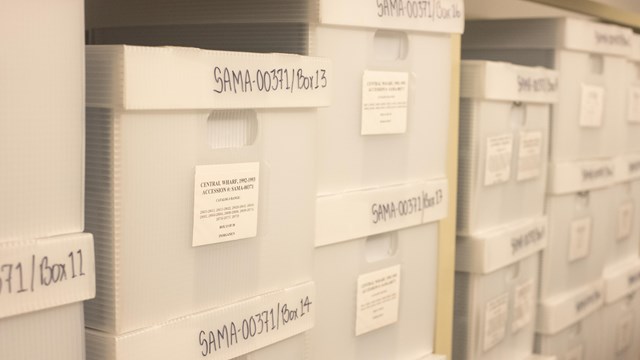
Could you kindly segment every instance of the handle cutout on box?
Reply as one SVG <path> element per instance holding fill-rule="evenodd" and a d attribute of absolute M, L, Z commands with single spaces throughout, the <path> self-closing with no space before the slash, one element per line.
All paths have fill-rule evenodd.
<path fill-rule="evenodd" d="M 604 72 L 604 58 L 602 55 L 596 54 L 590 54 L 589 56 L 589 60 L 591 73 L 596 74 L 602 75 Z"/>
<path fill-rule="evenodd" d="M 381 61 L 394 61 L 407 59 L 408 51 L 408 37 L 406 33 L 397 31 L 381 30 L 377 30 L 374 36 L 374 41 L 373 50 L 375 59 Z"/>
<path fill-rule="evenodd" d="M 583 210 L 588 208 L 589 207 L 590 199 L 590 192 L 586 191 L 581 191 L 583 192 L 578 192 L 576 195 L 576 209 L 579 210 Z"/>
<path fill-rule="evenodd" d="M 397 239 L 397 232 L 389 232 L 386 233 L 369 236 L 366 241 L 365 246 L 365 257 L 367 262 L 372 263 L 380 261 L 394 256 L 397 251 L 398 244 Z"/>
<path fill-rule="evenodd" d="M 522 102 L 513 102 L 510 111 L 510 120 L 512 129 L 518 129 L 523 128 L 526 124 L 526 115 L 525 106 L 523 106 Z"/>
<path fill-rule="evenodd" d="M 207 121 L 208 141 L 211 148 L 215 150 L 219 149 L 238 148 L 252 145 L 256 140 L 258 132 L 258 123 L 256 111 L 250 110 L 215 110 L 210 113 Z"/>

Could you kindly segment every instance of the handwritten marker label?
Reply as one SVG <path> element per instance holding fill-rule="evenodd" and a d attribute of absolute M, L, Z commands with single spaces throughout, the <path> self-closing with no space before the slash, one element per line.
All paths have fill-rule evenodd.
<path fill-rule="evenodd" d="M 509 181 L 511 174 L 511 166 L 513 147 L 513 136 L 510 134 L 488 137 L 486 141 L 486 153 L 485 168 L 484 185 L 487 186 L 503 183 Z"/>
<path fill-rule="evenodd" d="M 0 244 L 0 318 L 21 314 L 89 299 L 95 297 L 95 273 L 93 240 L 91 234 L 76 234 L 32 241 Z"/>
<path fill-rule="evenodd" d="M 362 93 L 362 112 L 361 135 L 394 134 L 406 132 L 407 124 L 408 90 L 409 74 L 405 72 L 393 72 L 365 71 L 363 76 Z"/>
<path fill-rule="evenodd" d="M 602 124 L 604 109 L 604 87 L 582 84 L 581 91 L 582 91 L 581 96 L 580 119 L 579 124 L 583 127 L 600 127 Z"/>
<path fill-rule="evenodd" d="M 388 325 L 394 323 L 398 320 L 398 315 L 400 291 L 400 265 L 395 266 L 362 275 L 358 277 L 357 285 L 356 336 L 363 334 Z"/>
<path fill-rule="evenodd" d="M 508 313 L 509 297 L 509 293 L 504 294 L 499 296 L 488 302 L 485 306 L 484 329 L 483 351 L 487 351 L 499 343 L 504 339 L 506 334 Z"/>
<path fill-rule="evenodd" d="M 256 93 L 283 92 L 287 93 L 302 92 L 307 92 L 327 88 L 329 83 L 328 76 L 328 70 L 324 68 L 268 68 L 260 69 L 232 68 L 225 66 L 213 66 L 213 73 L 214 86 L 212 90 L 217 94 L 230 93 L 236 94 L 241 93 Z"/>
<path fill-rule="evenodd" d="M 194 197 L 193 236 L 193 246 L 199 246 L 253 237 L 257 235 L 259 186 L 259 163 L 241 163 L 237 164 L 212 165 L 198 166 L 195 170 Z"/>

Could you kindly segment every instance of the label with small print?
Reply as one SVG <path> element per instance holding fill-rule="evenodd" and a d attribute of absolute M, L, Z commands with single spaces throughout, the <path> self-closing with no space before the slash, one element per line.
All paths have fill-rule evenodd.
<path fill-rule="evenodd" d="M 259 185 L 259 163 L 246 163 L 196 166 L 195 171 L 193 232 L 193 246 L 199 246 L 253 237 L 257 236 Z"/>
<path fill-rule="evenodd" d="M 499 296 L 488 302 L 485 307 L 484 326 L 484 332 L 483 351 L 487 351 L 499 343 L 504 339 L 506 334 L 508 313 L 509 297 L 509 293 L 504 294 Z"/>
<path fill-rule="evenodd" d="M 357 336 L 397 322 L 398 318 L 399 301 L 400 293 L 400 264 L 392 267 L 387 268 L 365 274 L 359 276 L 357 281 L 356 322 L 355 332 Z"/>
<path fill-rule="evenodd" d="M 542 162 L 543 135 L 541 131 L 522 131 L 520 134 L 520 140 L 518 158 L 517 180 L 520 181 L 537 178 L 540 174 L 541 170 Z"/>
<path fill-rule="evenodd" d="M 604 108 L 604 87 L 582 84 L 581 91 L 580 120 L 579 124 L 583 127 L 599 127 L 602 125 Z"/>
<path fill-rule="evenodd" d="M 628 122 L 635 123 L 640 123 L 640 87 L 636 86 L 632 86 L 634 87 L 629 88 L 628 95 L 627 118 Z"/>
<path fill-rule="evenodd" d="M 0 318 L 16 315 L 85 300 L 95 296 L 95 274 L 93 241 L 90 234 L 78 234 L 66 237 L 50 238 L 43 241 L 30 241 L 23 243 L 12 243 L 0 244 L 0 313 Z"/>
<path fill-rule="evenodd" d="M 581 344 L 572 348 L 565 354 L 564 359 L 567 360 L 583 360 L 584 358 L 584 348 Z"/>
<path fill-rule="evenodd" d="M 581 219 L 575 220 L 571 223 L 570 232 L 570 237 L 568 257 L 568 261 L 571 262 L 581 259 L 588 256 L 590 248 L 592 220 L 589 216 Z"/>
<path fill-rule="evenodd" d="M 227 306 L 206 314 L 202 314 L 194 326 L 200 331 L 191 332 L 196 341 L 198 358 L 213 359 L 231 359 L 259 349 L 298 334 L 309 329 L 313 326 L 315 318 L 315 284 L 307 283 L 296 287 L 267 294 Z"/>
<path fill-rule="evenodd" d="M 484 185 L 487 186 L 503 183 L 509 181 L 511 174 L 511 167 L 513 147 L 513 135 L 509 134 L 487 137 L 486 144 L 485 173 L 484 176 Z"/>
<path fill-rule="evenodd" d="M 535 302 L 535 284 L 533 278 L 515 287 L 514 293 L 514 314 L 511 328 L 514 333 L 525 327 L 530 323 L 533 317 Z"/>
<path fill-rule="evenodd" d="M 363 76 L 362 93 L 362 108 L 361 135 L 367 135 L 390 134 L 397 134 L 406 132 L 407 124 L 407 114 L 409 87 L 409 73 L 401 72 L 365 71 Z"/>
<path fill-rule="evenodd" d="M 617 237 L 618 241 L 627 239 L 631 235 L 633 223 L 634 205 L 632 202 L 627 202 L 620 206 L 618 210 L 617 225 Z"/>
<path fill-rule="evenodd" d="M 633 313 L 629 313 L 620 320 L 616 332 L 616 350 L 618 354 L 628 349 L 631 344 L 633 339 L 634 325 L 634 318 Z"/>

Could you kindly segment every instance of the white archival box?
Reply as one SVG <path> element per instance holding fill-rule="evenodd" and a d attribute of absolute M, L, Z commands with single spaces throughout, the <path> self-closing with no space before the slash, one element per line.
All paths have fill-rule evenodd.
<path fill-rule="evenodd" d="M 172 47 L 90 46 L 87 51 L 88 85 L 87 90 L 87 226 L 96 236 L 98 290 L 96 300 L 87 303 L 87 326 L 117 335 L 301 283 L 311 279 L 315 204 L 316 107 L 328 105 L 333 78 L 329 60 L 293 55 L 236 53 Z"/>
<path fill-rule="evenodd" d="M 548 195 L 546 203 L 546 214 L 549 220 L 549 240 L 547 248 L 542 255 L 540 297 L 543 301 L 593 282 L 600 279 L 608 249 L 608 244 L 612 239 L 614 232 L 612 224 L 614 215 L 611 208 L 611 192 L 605 189 L 562 195 Z"/>
<path fill-rule="evenodd" d="M 80 302 L 65 305 L 19 315 L 7 318 L 0 319 L 0 358 L 9 360 L 48 359 L 85 360 L 85 346 L 83 306 Z"/>
<path fill-rule="evenodd" d="M 314 279 L 316 283 L 318 304 L 315 327 L 311 331 L 311 359 L 319 360 L 330 359 L 416 359 L 433 352 L 435 332 L 436 308 L 436 274 L 438 239 L 438 223 L 429 223 L 316 248 L 314 260 Z M 374 304 L 379 297 L 364 299 L 365 293 L 359 289 L 362 283 L 384 277 L 389 274 L 399 274 L 399 283 L 395 289 L 382 288 L 385 294 L 395 297 L 396 303 L 382 299 L 382 305 L 366 310 L 367 305 Z M 388 317 L 388 321 L 376 321 L 372 312 L 378 310 L 381 318 Z"/>
<path fill-rule="evenodd" d="M 607 254 L 604 266 L 609 267 L 629 259 L 635 259 L 638 255 L 638 250 L 640 246 L 640 181 L 637 180 L 633 182 L 625 182 L 616 184 L 605 190 L 609 195 L 609 215 L 612 222 L 611 229 L 612 233 L 606 238 L 607 246 Z"/>
<path fill-rule="evenodd" d="M 382 2 L 326 0 L 318 0 L 319 14 L 310 31 L 310 54 L 332 58 L 334 62 L 336 83 L 333 88 L 331 107 L 319 109 L 318 146 L 318 194 L 322 196 L 366 188 L 392 185 L 441 177 L 445 175 L 446 141 L 448 128 L 450 76 L 451 70 L 450 43 L 451 33 L 462 33 L 464 20 L 463 1 L 449 0 L 441 2 L 442 18 L 421 8 L 410 14 L 410 9 L 404 10 L 384 8 Z M 402 1 L 403 6 L 413 6 L 418 4 Z"/>
<path fill-rule="evenodd" d="M 467 237 L 459 236 L 456 254 L 456 268 L 454 313 L 454 337 L 456 343 L 453 349 L 453 358 L 462 360 L 469 359 L 528 359 L 532 354 L 535 326 L 539 265 L 539 255 L 546 245 L 546 219 L 543 217 L 527 220 Z"/>
<path fill-rule="evenodd" d="M 463 40 L 463 58 L 501 60 L 532 66 L 536 65 L 553 68 L 559 71 L 559 102 L 552 112 L 550 159 L 553 166 L 568 162 L 615 157 L 623 150 L 623 141 L 612 141 L 619 133 L 622 123 L 625 93 L 626 59 L 631 50 L 631 29 L 588 21 L 568 18 L 531 19 L 482 21 L 471 21 L 467 23 L 468 31 Z"/>
<path fill-rule="evenodd" d="M 557 72 L 545 69 L 520 66 L 507 63 L 469 60 L 462 62 L 461 75 L 461 90 L 458 183 L 459 189 L 457 215 L 458 234 L 470 234 L 531 217 L 541 216 L 544 212 L 549 136 L 550 105 L 557 99 Z"/>
<path fill-rule="evenodd" d="M 3 50 L 0 59 L 0 141 L 0 204 L 0 242 L 7 242 L 81 232 L 83 227 L 84 123 L 84 24 L 83 1 L 75 0 L 61 2 L 37 1 L 4 1 L 0 13 L 0 46 Z"/>
<path fill-rule="evenodd" d="M 536 337 L 534 351 L 540 354 L 552 356 L 557 356 L 558 359 L 567 360 L 579 359 L 580 360 L 602 360 L 609 359 L 602 354 L 604 344 L 602 311 L 599 310 L 557 333 L 550 335 L 537 334 Z"/>

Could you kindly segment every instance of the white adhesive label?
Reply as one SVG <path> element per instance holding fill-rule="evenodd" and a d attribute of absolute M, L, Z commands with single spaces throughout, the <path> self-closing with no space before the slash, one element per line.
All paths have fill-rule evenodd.
<path fill-rule="evenodd" d="M 617 240 L 625 240 L 631 235 L 633 223 L 634 206 L 632 202 L 627 202 L 619 207 L 618 212 L 617 223 Z"/>
<path fill-rule="evenodd" d="M 623 351 L 627 349 L 631 344 L 633 339 L 633 335 L 634 321 L 633 314 L 629 314 L 619 321 L 617 330 L 616 331 L 616 350 L 618 353 Z"/>
<path fill-rule="evenodd" d="M 511 134 L 507 134 L 487 138 L 486 145 L 485 173 L 484 180 L 484 185 L 487 186 L 503 183 L 508 181 L 511 175 L 511 166 L 513 147 L 513 137 Z"/>
<path fill-rule="evenodd" d="M 640 87 L 634 86 L 629 88 L 628 97 L 627 118 L 628 122 L 635 123 L 640 123 Z"/>
<path fill-rule="evenodd" d="M 499 343 L 505 338 L 507 326 L 508 309 L 509 299 L 509 294 L 506 293 L 488 302 L 485 307 L 484 330 L 484 336 L 483 351 L 487 351 Z"/>
<path fill-rule="evenodd" d="M 604 108 L 604 87 L 582 84 L 581 91 L 580 120 L 579 124 L 583 127 L 600 127 L 602 123 Z"/>
<path fill-rule="evenodd" d="M 407 124 L 407 114 L 409 85 L 409 74 L 405 72 L 393 72 L 365 71 L 363 76 L 362 95 L 362 112 L 361 135 L 394 134 L 406 132 Z"/>
<path fill-rule="evenodd" d="M 400 291 L 400 265 L 395 266 L 358 276 L 357 285 L 356 333 L 356 336 L 369 332 L 396 322 L 398 318 L 399 301 Z"/>
<path fill-rule="evenodd" d="M 565 360 L 583 360 L 584 358 L 584 347 L 581 345 L 579 345 L 574 347 L 567 352 L 564 357 Z"/>
<path fill-rule="evenodd" d="M 522 131 L 520 134 L 520 140 L 518 158 L 517 180 L 520 181 L 537 178 L 540 174 L 541 170 L 542 160 L 543 134 L 539 131 Z"/>
<path fill-rule="evenodd" d="M 89 299 L 95 297 L 95 280 L 94 249 L 92 235 L 83 233 L 74 235 L 62 236 L 31 241 L 0 244 L 0 318 L 17 315 Z"/>
<path fill-rule="evenodd" d="M 572 221 L 570 232 L 569 253 L 568 261 L 571 262 L 585 257 L 589 254 L 590 246 L 592 219 L 589 217 Z"/>
<path fill-rule="evenodd" d="M 240 163 L 233 164 L 197 166 L 195 170 L 193 235 L 193 246 L 199 246 L 253 237 L 257 235 L 258 206 L 259 190 L 259 163 Z"/>
<path fill-rule="evenodd" d="M 532 321 L 535 303 L 535 284 L 533 278 L 515 287 L 514 295 L 514 312 L 512 326 L 511 328 L 514 333 L 528 325 Z"/>

